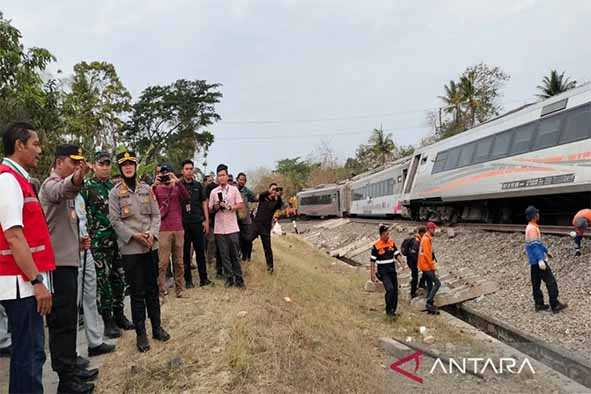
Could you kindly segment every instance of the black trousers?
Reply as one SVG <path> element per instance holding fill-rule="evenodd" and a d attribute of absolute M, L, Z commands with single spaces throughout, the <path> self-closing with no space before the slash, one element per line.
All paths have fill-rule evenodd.
<path fill-rule="evenodd" d="M 435 296 L 440 287 L 441 284 L 434 271 L 425 271 L 422 276 L 425 280 L 427 287 L 427 296 L 426 303 L 429 305 L 433 305 Z"/>
<path fill-rule="evenodd" d="M 394 315 L 396 311 L 397 307 L 398 299 L 398 286 L 397 275 L 394 263 L 389 263 L 387 264 L 377 264 L 377 271 L 379 278 L 382 282 L 384 286 L 385 292 L 385 297 L 386 313 L 389 315 Z"/>
<path fill-rule="evenodd" d="M 418 276 L 418 274 L 417 259 L 409 255 L 406 259 L 407 263 L 408 266 L 411 271 L 411 289 L 410 293 L 412 297 L 416 296 L 419 281 Z"/>
<path fill-rule="evenodd" d="M 205 240 L 202 222 L 198 222 L 196 223 L 184 223 L 184 247 L 183 249 L 184 273 L 185 280 L 188 284 L 192 282 L 191 264 L 191 256 L 190 249 L 192 244 L 195 251 L 200 283 L 204 284 L 208 279 L 205 254 Z"/>
<path fill-rule="evenodd" d="M 266 262 L 268 268 L 273 268 L 274 264 L 273 260 L 273 256 L 271 242 L 271 236 L 270 231 L 267 231 L 256 224 L 253 224 L 253 230 L 251 238 L 251 243 L 258 237 L 260 237 L 264 251 Z"/>
<path fill-rule="evenodd" d="M 239 223 L 240 233 L 240 249 L 243 261 L 251 259 L 252 253 L 253 244 L 252 237 L 252 229 L 254 225 L 250 223 Z"/>
<path fill-rule="evenodd" d="M 242 284 L 243 282 L 242 272 L 239 259 L 239 232 L 228 234 L 217 234 L 215 235 L 218 251 L 220 255 L 223 266 L 223 271 L 228 283 Z"/>
<path fill-rule="evenodd" d="M 546 270 L 541 270 L 537 264 L 531 266 L 531 277 L 533 298 L 536 305 L 544 305 L 544 297 L 541 288 L 541 282 L 544 281 L 547 289 L 550 305 L 553 308 L 558 305 L 558 299 L 559 293 L 557 283 L 549 265 L 546 261 Z"/>
<path fill-rule="evenodd" d="M 161 322 L 158 281 L 159 268 L 158 263 L 158 251 L 156 250 L 148 253 L 128 255 L 123 255 L 123 264 L 127 280 L 130 287 L 130 297 L 133 323 L 135 324 L 137 330 L 145 330 L 146 310 L 151 321 L 153 330 L 161 326 Z"/>
<path fill-rule="evenodd" d="M 78 267 L 64 267 L 58 266 L 52 274 L 54 290 L 52 310 L 47 316 L 47 321 L 49 336 L 49 346 L 51 357 L 52 368 L 58 375 L 60 380 L 69 379 L 75 370 L 76 355 L 77 322 L 78 322 L 77 298 L 78 290 Z"/>

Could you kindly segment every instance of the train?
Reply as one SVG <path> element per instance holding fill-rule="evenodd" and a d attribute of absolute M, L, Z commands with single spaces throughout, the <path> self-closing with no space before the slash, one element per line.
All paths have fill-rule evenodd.
<path fill-rule="evenodd" d="M 299 209 L 298 214 L 313 217 L 344 216 L 395 217 L 453 223 L 458 222 L 510 223 L 522 220 L 524 207 L 533 204 L 544 211 L 545 223 L 566 225 L 577 209 L 591 206 L 591 84 L 585 84 L 542 101 L 522 106 L 459 134 L 419 148 L 410 156 L 336 184 L 319 186 L 301 191 L 297 195 Z"/>

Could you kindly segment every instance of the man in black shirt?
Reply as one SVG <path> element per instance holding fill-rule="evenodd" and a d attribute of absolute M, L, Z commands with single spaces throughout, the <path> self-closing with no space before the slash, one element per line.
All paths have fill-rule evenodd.
<path fill-rule="evenodd" d="M 205 194 L 202 184 L 194 179 L 194 163 L 190 160 L 185 160 L 182 164 L 182 185 L 187 189 L 190 199 L 183 208 L 184 248 L 183 252 L 184 266 L 184 272 L 186 288 L 190 288 L 194 287 L 192 279 L 191 266 L 191 243 L 195 251 L 200 282 L 200 286 L 206 286 L 212 283 L 208 278 L 207 273 L 205 257 L 205 240 L 204 235 L 207 235 L 209 231 L 209 222 L 208 195 Z"/>
<path fill-rule="evenodd" d="M 254 220 L 254 229 L 252 239 L 253 240 L 260 236 L 264 251 L 267 265 L 267 269 L 269 273 L 273 273 L 273 257 L 271 243 L 271 229 L 272 229 L 274 213 L 283 206 L 283 203 L 280 194 L 281 192 L 275 183 L 272 183 L 269 187 L 268 191 L 264 192 L 259 195 L 259 201 L 256 214 Z"/>

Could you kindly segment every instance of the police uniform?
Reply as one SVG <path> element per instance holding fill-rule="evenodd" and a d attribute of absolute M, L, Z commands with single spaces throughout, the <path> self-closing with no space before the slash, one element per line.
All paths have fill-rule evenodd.
<path fill-rule="evenodd" d="M 138 338 L 137 348 L 143 352 L 149 349 L 145 328 L 146 312 L 151 321 L 154 339 L 168 340 L 169 336 L 161 327 L 158 281 L 158 237 L 160 225 L 160 213 L 158 205 L 150 187 L 144 182 L 123 179 L 109 192 L 109 218 L 117 236 L 118 247 L 122 256 L 125 275 L 130 288 L 130 293 L 132 316 Z M 117 155 L 117 162 L 120 167 L 127 162 L 133 163 L 137 166 L 137 160 L 133 152 L 126 151 Z M 153 244 L 151 249 L 133 237 L 138 234 L 150 234 L 153 238 Z"/>
<path fill-rule="evenodd" d="M 99 312 L 103 318 L 105 329 L 105 337 L 117 337 L 121 335 L 119 328 L 124 329 L 133 329 L 133 325 L 126 318 L 123 311 L 124 290 L 125 286 L 123 269 L 121 265 L 121 258 L 118 250 L 116 234 L 109 220 L 109 193 L 114 186 L 108 177 L 105 181 L 95 176 L 86 181 L 81 193 L 86 205 L 88 228 L 88 232 L 91 238 L 91 251 L 95 261 L 98 291 L 97 303 Z M 95 155 L 95 162 L 100 163 L 111 160 L 110 153 L 101 151 Z"/>

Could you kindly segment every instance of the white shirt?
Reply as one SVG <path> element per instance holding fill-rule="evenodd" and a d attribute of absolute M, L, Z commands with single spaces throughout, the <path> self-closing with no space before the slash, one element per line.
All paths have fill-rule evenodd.
<path fill-rule="evenodd" d="M 15 177 L 12 174 L 4 173 L 0 175 L 0 190 L 4 197 L 0 199 L 0 227 L 5 231 L 16 226 L 23 227 L 23 220 L 22 215 L 24 203 L 24 199 L 22 191 Z M 22 298 L 33 296 L 34 292 L 33 286 L 20 275 L 9 275 L 7 276 L 0 276 L 0 300 L 8 300 L 17 299 L 17 294 Z M 31 180 L 30 176 L 24 168 L 17 163 L 9 159 L 5 158 L 2 163 L 11 167 L 21 174 L 29 181 Z M 48 273 L 42 273 L 46 287 L 51 290 L 50 279 Z"/>

